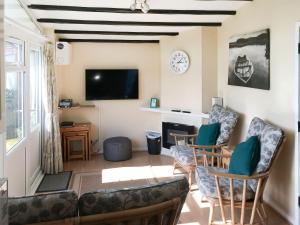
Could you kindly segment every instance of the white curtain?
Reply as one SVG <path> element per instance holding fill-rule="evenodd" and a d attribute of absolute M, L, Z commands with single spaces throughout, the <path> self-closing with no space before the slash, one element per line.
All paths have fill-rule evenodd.
<path fill-rule="evenodd" d="M 58 103 L 56 81 L 54 62 L 54 48 L 52 44 L 48 43 L 44 47 L 43 55 L 44 67 L 43 81 L 42 88 L 43 92 L 42 96 L 44 109 L 44 122 L 42 130 L 42 169 L 44 173 L 49 174 L 56 174 L 63 171 L 63 167 L 62 152 L 60 132 L 59 127 L 58 108 Z"/>

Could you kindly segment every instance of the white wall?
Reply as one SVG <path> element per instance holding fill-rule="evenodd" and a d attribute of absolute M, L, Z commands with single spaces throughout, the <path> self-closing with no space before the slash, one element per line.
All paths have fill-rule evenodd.
<path fill-rule="evenodd" d="M 161 58 L 161 107 L 169 109 L 174 109 L 189 110 L 193 112 L 209 112 L 211 108 L 211 98 L 217 94 L 217 28 L 194 28 L 187 31 L 183 32 L 178 36 L 162 38 L 160 42 Z M 189 55 L 190 61 L 190 67 L 186 73 L 179 75 L 172 71 L 169 64 L 170 57 L 175 50 L 183 50 Z M 166 121 L 193 125 L 199 127 L 202 123 L 202 119 L 182 115 L 182 116 L 166 115 L 162 115 L 162 121 Z"/>
<path fill-rule="evenodd" d="M 69 111 L 65 111 L 61 113 L 61 120 L 65 121 L 69 120 L 77 122 L 83 122 L 90 121 L 92 124 L 92 140 L 100 139 L 100 146 L 102 146 L 102 141 L 109 137 L 121 135 L 129 137 L 133 143 L 133 148 L 137 150 L 146 150 L 146 145 L 145 130 L 160 130 L 160 114 L 147 113 L 140 110 L 141 106 L 148 105 L 151 97 L 160 97 L 160 53 L 158 44 L 130 44 L 72 43 L 72 61 L 70 65 L 64 66 L 58 66 L 57 81 L 60 99 L 65 98 L 72 98 L 74 102 L 85 103 L 85 69 L 126 69 L 135 68 L 139 69 L 139 100 L 111 100 L 88 102 L 96 104 L 96 108 L 90 109 L 81 109 Z"/>
<path fill-rule="evenodd" d="M 211 107 L 211 97 L 216 95 L 217 91 L 216 81 L 217 77 L 217 65 L 216 61 L 217 53 L 217 32 L 216 28 L 196 28 L 183 32 L 178 36 L 162 38 L 160 42 L 161 52 L 161 90 L 161 103 L 163 108 L 175 108 L 184 109 L 201 112 L 208 112 Z M 179 75 L 172 71 L 169 65 L 170 55 L 176 50 L 183 50 L 189 55 L 190 61 L 190 67 L 186 73 Z"/>
<path fill-rule="evenodd" d="M 218 31 L 218 44 L 219 48 L 218 61 L 218 91 L 219 95 L 224 97 L 226 105 L 241 113 L 242 117 L 238 128 L 235 132 L 235 138 L 232 143 L 237 143 L 244 138 L 251 119 L 255 116 L 265 119 L 283 128 L 287 137 L 287 142 L 283 151 L 276 163 L 268 183 L 264 198 L 283 215 L 293 222 L 295 215 L 295 177 L 294 165 L 295 147 L 296 121 L 297 107 L 293 104 L 296 102 L 297 92 L 295 82 L 295 36 L 295 26 L 297 21 L 300 21 L 300 13 L 299 15 L 300 2 L 296 0 L 285 1 L 281 0 L 265 0 L 261 1 L 254 1 L 246 7 L 240 10 L 237 15 L 228 19 Z M 233 35 L 247 33 L 263 29 L 270 28 L 271 38 L 271 90 L 268 91 L 227 85 L 228 67 L 228 50 L 229 38 Z"/>

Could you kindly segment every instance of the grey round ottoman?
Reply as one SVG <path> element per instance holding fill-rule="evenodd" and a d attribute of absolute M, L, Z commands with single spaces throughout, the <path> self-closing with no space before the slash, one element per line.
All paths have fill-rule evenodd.
<path fill-rule="evenodd" d="M 106 139 L 103 143 L 104 157 L 105 160 L 112 161 L 122 161 L 126 160 L 131 159 L 132 155 L 132 144 L 129 138 L 125 137 L 114 137 Z"/>

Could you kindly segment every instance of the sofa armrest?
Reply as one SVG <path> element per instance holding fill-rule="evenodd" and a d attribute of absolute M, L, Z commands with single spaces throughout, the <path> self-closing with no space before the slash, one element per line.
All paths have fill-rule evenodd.
<path fill-rule="evenodd" d="M 67 218 L 74 217 L 78 215 L 78 198 L 77 194 L 73 191 L 64 191 L 62 192 L 57 192 L 53 193 L 36 195 L 32 196 L 20 197 L 9 198 L 8 200 L 9 220 L 9 224 L 14 224 L 19 225 L 51 221 L 55 220 L 59 220 Z"/>

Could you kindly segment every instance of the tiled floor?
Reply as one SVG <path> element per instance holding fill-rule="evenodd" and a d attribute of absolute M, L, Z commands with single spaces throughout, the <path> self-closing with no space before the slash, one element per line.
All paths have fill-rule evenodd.
<path fill-rule="evenodd" d="M 173 161 L 170 157 L 164 156 L 155 156 L 142 152 L 136 152 L 131 160 L 120 162 L 109 162 L 104 160 L 102 156 L 93 156 L 91 161 L 71 161 L 64 164 L 65 170 L 72 170 L 74 174 L 72 181 L 72 188 L 80 194 L 90 191 L 106 188 L 119 188 L 133 186 L 137 186 L 165 180 L 174 175 L 172 165 Z M 199 198 L 200 200 L 199 192 L 195 184 L 192 189 L 196 189 L 189 193 L 180 218 L 180 224 L 185 225 L 206 225 L 208 220 L 209 206 L 207 202 L 200 203 Z M 269 219 L 269 225 L 289 225 L 289 223 L 268 206 L 267 208 Z M 218 212 L 217 209 L 215 215 L 218 216 Z M 176 172 L 180 175 L 180 171 Z"/>

